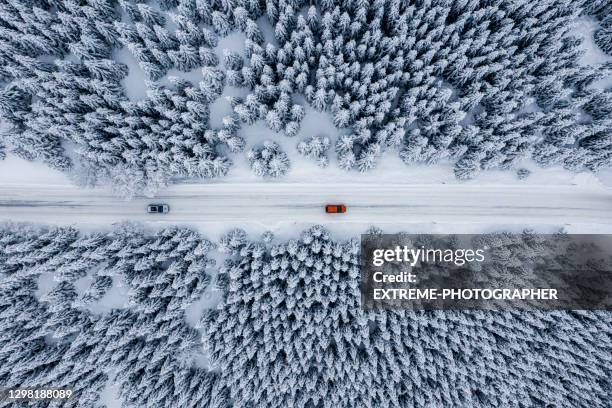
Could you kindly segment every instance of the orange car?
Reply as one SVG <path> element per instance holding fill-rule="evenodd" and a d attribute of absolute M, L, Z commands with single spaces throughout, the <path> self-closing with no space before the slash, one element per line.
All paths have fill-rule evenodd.
<path fill-rule="evenodd" d="M 325 212 L 328 213 L 345 213 L 347 209 L 347 207 L 343 204 L 329 204 L 325 206 Z"/>

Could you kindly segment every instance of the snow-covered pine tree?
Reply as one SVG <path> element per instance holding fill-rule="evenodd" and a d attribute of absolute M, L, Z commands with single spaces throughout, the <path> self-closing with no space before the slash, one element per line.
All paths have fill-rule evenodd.
<path fill-rule="evenodd" d="M 423 311 L 388 310 L 364 311 L 360 306 L 358 241 L 337 242 L 322 227 L 305 230 L 300 239 L 279 243 L 267 248 L 259 244 L 242 240 L 232 248 L 232 256 L 220 270 L 225 295 L 219 307 L 205 314 L 201 322 L 207 347 L 232 400 L 247 405 L 265 400 L 271 406 L 306 406 L 324 403 L 349 407 L 378 406 L 382 407 L 475 404 L 497 405 L 521 399 L 578 404 L 607 401 L 606 387 L 596 387 L 594 393 L 577 393 L 575 388 L 558 388 L 549 381 L 557 377 L 566 363 L 559 353 L 573 353 L 592 349 L 604 351 L 611 341 L 584 334 L 595 327 L 609 333 L 605 312 L 584 312 L 579 315 L 563 311 L 546 312 L 462 311 L 440 313 Z M 546 257 L 553 253 L 534 235 L 527 232 L 521 235 L 492 234 L 474 243 L 475 248 L 485 245 L 491 248 L 497 267 L 513 268 L 531 264 L 512 260 Z M 588 362 L 574 362 L 584 370 L 564 376 L 567 381 L 586 381 L 594 375 L 605 384 L 609 384 L 606 363 L 587 351 Z M 448 370 L 450 366 L 457 369 L 455 380 L 477 391 L 458 395 L 436 392 L 450 380 L 437 374 Z M 540 366 L 535 375 L 524 376 L 524 361 L 517 357 L 526 355 Z M 550 347 L 550 341 L 564 346 L 560 352 L 544 356 L 533 345 Z M 498 357 L 482 365 L 483 346 Z M 546 328 L 547 338 L 534 340 L 533 331 Z M 582 333 L 579 343 L 570 334 Z M 426 236 L 417 238 L 417 243 L 432 239 Z M 455 357 L 458 346 L 462 351 L 462 358 Z M 429 364 L 414 364 L 415 360 L 433 362 Z M 554 245 L 562 245 L 563 240 L 560 236 Z M 456 340 L 447 333 L 460 333 Z M 250 370 L 257 375 L 243 375 Z M 387 381 L 374 381 L 383 376 Z"/>
<path fill-rule="evenodd" d="M 275 142 L 269 141 L 264 141 L 262 146 L 251 148 L 247 153 L 247 159 L 253 173 L 258 176 L 263 177 L 270 177 L 275 178 L 283 176 L 288 172 L 290 165 L 289 159 L 285 152 L 281 150 L 280 145 Z"/>
<path fill-rule="evenodd" d="M 311 136 L 313 137 L 304 140 L 298 143 L 297 148 L 298 153 L 302 155 L 311 159 L 315 160 L 320 167 L 325 167 L 329 164 L 329 160 L 327 156 L 327 151 L 330 146 L 330 139 L 326 136 Z"/>
<path fill-rule="evenodd" d="M 609 47 L 609 1 L 548 1 L 536 6 L 525 0 L 510 4 L 483 1 L 404 4 L 395 0 L 378 0 L 371 3 L 319 2 L 308 6 L 304 2 L 168 0 L 156 5 L 135 1 L 120 1 L 117 9 L 112 0 L 34 2 L 8 0 L 0 6 L 0 79 L 7 84 L 0 97 L 0 116 L 10 125 L 1 137 L 8 150 L 26 158 L 42 160 L 59 169 L 69 170 L 72 164 L 61 151 L 64 140 L 79 139 L 77 155 L 89 162 L 78 167 L 101 168 L 99 179 L 120 181 L 126 192 L 159 186 L 177 172 L 157 163 L 174 163 L 181 173 L 198 174 L 194 169 L 205 167 L 205 173 L 223 174 L 229 164 L 224 159 L 194 159 L 175 144 L 172 156 L 165 148 L 156 149 L 147 160 L 135 160 L 136 155 L 151 147 L 151 132 L 131 124 L 126 137 L 118 138 L 114 132 L 125 128 L 118 116 L 139 117 L 135 110 L 152 108 L 128 106 L 123 91 L 127 69 L 116 61 L 116 48 L 127 47 L 150 79 L 162 79 L 171 68 L 189 72 L 200 67 L 205 68 L 198 105 L 210 105 L 223 91 L 224 85 L 247 87 L 250 94 L 233 108 L 239 120 L 248 124 L 263 119 L 272 130 L 295 136 L 304 117 L 303 99 L 316 110 L 329 112 L 335 124 L 354 135 L 351 148 L 338 149 L 338 163 L 342 168 L 368 171 L 387 150 L 398 151 L 405 163 L 455 161 L 458 174 L 465 174 L 466 163 L 474 160 L 473 152 L 479 152 L 478 165 L 470 165 L 470 175 L 492 168 L 510 169 L 527 156 L 545 164 L 557 163 L 575 171 L 609 168 L 608 130 L 611 99 L 606 91 L 590 85 L 609 74 L 610 64 L 580 64 L 581 44 L 571 31 L 572 23 L 584 14 L 599 20 L 593 40 L 606 53 Z M 177 131 L 199 140 L 201 132 L 190 127 L 194 112 L 186 113 L 190 126 L 182 127 L 183 110 L 165 105 L 154 126 L 166 131 L 172 121 L 182 124 L 170 132 L 175 141 Z M 235 30 L 245 31 L 244 55 L 230 53 L 220 69 L 214 49 L 222 37 Z M 274 28 L 274 44 L 267 43 L 258 22 L 263 17 Z M 78 128 L 84 117 L 106 121 L 95 130 Z M 579 130 L 572 143 L 562 143 L 571 129 Z M 155 93 L 158 85 L 145 85 Z M 207 115 L 198 121 L 207 123 Z"/>
<path fill-rule="evenodd" d="M 73 228 L 57 228 L 48 230 L 21 225 L 10 225 L 0 229 L 0 347 L 0 379 L 6 386 L 72 388 L 75 396 L 63 403 L 67 406 L 95 406 L 108 380 L 119 385 L 123 404 L 171 406 L 179 396 L 186 405 L 207 405 L 216 398 L 225 401 L 226 390 L 218 384 L 218 375 L 201 368 L 192 367 L 190 359 L 201 346 L 197 333 L 184 321 L 184 312 L 194 300 L 200 297 L 210 280 L 206 270 L 212 263 L 207 254 L 213 244 L 192 231 L 175 228 L 148 235 L 128 225 L 106 234 L 80 236 Z M 39 299 L 36 290 L 40 274 L 55 274 L 58 268 L 70 269 L 84 259 L 97 259 L 100 270 L 112 271 L 130 290 L 131 308 L 114 310 L 98 316 L 90 314 L 79 300 L 74 284 L 64 280 L 59 282 Z M 86 294 L 98 297 L 108 286 L 108 275 L 97 275 Z"/>

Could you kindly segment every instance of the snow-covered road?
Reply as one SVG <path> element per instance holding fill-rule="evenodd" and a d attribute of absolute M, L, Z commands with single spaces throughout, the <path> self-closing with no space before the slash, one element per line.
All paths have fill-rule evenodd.
<path fill-rule="evenodd" d="M 219 222 L 237 226 L 246 223 L 274 224 L 279 222 L 364 223 L 425 223 L 429 222 L 507 224 L 612 224 L 612 191 L 595 187 L 561 186 L 508 186 L 456 184 L 424 185 L 390 184 L 305 184 L 261 183 L 185 184 L 172 186 L 159 193 L 156 198 L 138 198 L 128 201 L 118 199 L 106 190 L 85 190 L 64 185 L 18 184 L 4 184 L 0 185 L 0 220 L 33 221 L 52 223 L 109 223 L 125 220 L 140 221 L 190 223 Z M 163 215 L 150 215 L 145 212 L 146 204 L 153 202 L 168 203 L 171 209 L 170 213 Z M 325 214 L 322 207 L 327 203 L 345 203 L 349 211 L 342 215 Z"/>

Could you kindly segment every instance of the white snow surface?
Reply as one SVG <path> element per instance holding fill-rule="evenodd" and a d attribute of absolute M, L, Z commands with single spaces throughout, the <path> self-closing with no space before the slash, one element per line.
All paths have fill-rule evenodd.
<path fill-rule="evenodd" d="M 147 76 L 138 64 L 138 62 L 127 48 L 122 48 L 113 51 L 113 59 L 128 66 L 128 74 L 121 82 L 124 88 L 127 98 L 134 102 L 145 98 L 147 89 L 146 82 L 148 80 Z"/>
<path fill-rule="evenodd" d="M 584 16 L 576 20 L 574 30 L 576 34 L 583 39 L 582 45 L 584 52 L 580 60 L 581 65 L 596 65 L 606 63 L 612 61 L 612 57 L 604 52 L 595 44 L 593 34 L 600 28 L 600 24 L 594 17 Z M 612 87 L 612 75 L 597 81 L 590 86 L 594 88 L 604 89 Z"/>
<path fill-rule="evenodd" d="M 205 229 L 208 224 L 223 223 L 227 228 L 249 224 L 259 225 L 262 231 L 293 223 L 352 224 L 402 224 L 429 223 L 470 224 L 518 224 L 581 225 L 596 224 L 612 226 L 612 190 L 599 186 L 552 185 L 506 185 L 483 183 L 447 184 L 353 183 L 225 183 L 173 185 L 163 191 L 153 200 L 141 197 L 128 201 L 119 200 L 106 189 L 83 190 L 69 185 L 53 184 L 20 184 L 0 182 L 0 220 L 66 224 L 77 223 L 82 225 L 109 224 L 126 220 L 155 224 L 174 223 L 199 226 Z M 152 201 L 170 205 L 169 214 L 152 215 L 146 213 L 146 205 Z M 325 214 L 323 208 L 326 203 L 345 203 L 349 209 L 346 214 Z"/>
<path fill-rule="evenodd" d="M 585 51 L 585 52 L 580 61 L 584 65 L 595 65 L 607 62 L 612 61 L 612 56 L 608 55 L 604 52 L 595 44 L 593 35 L 595 31 L 599 29 L 600 24 L 594 17 L 584 16 L 576 20 L 574 30 L 575 34 L 576 34 L 583 39 L 582 45 Z"/>
<path fill-rule="evenodd" d="M 106 385 L 103 389 L 100 394 L 100 403 L 102 407 L 109 408 L 120 408 L 123 406 L 122 401 L 120 397 L 120 386 L 108 380 Z"/>

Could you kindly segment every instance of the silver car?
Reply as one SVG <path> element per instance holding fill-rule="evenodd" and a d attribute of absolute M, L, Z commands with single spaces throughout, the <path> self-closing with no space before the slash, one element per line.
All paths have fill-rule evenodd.
<path fill-rule="evenodd" d="M 147 207 L 147 212 L 150 213 L 168 213 L 169 211 L 169 206 L 166 204 L 149 204 Z"/>

